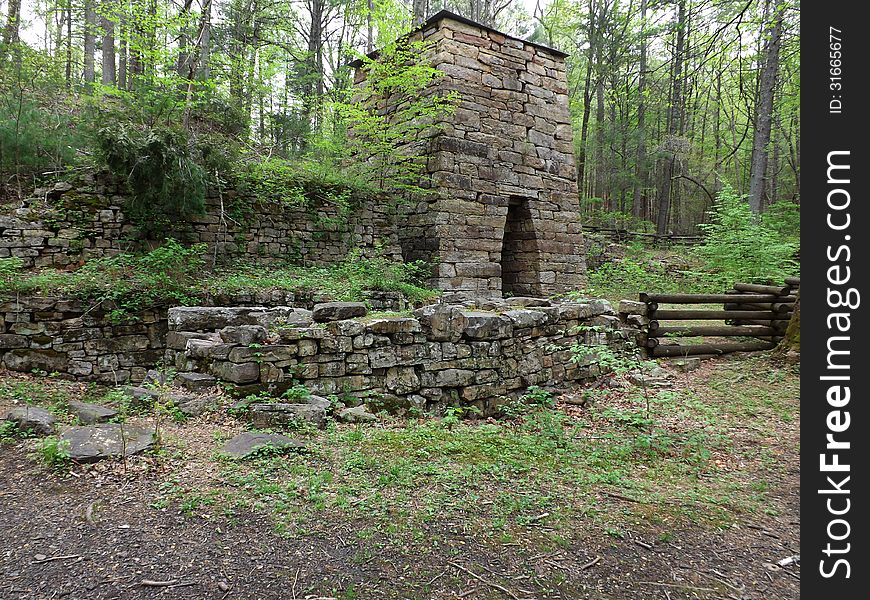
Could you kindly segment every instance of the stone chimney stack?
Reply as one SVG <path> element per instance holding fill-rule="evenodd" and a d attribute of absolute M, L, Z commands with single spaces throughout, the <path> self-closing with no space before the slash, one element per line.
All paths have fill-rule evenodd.
<path fill-rule="evenodd" d="M 459 298 L 515 296 L 549 296 L 585 286 L 585 258 L 568 102 L 565 53 L 504 34 L 446 11 L 438 12 L 409 35 L 410 40 L 431 42 L 428 60 L 445 75 L 432 82 L 433 93 L 457 93 L 460 99 L 455 113 L 446 118 L 424 149 L 433 193 L 424 200 L 416 199 L 400 208 L 398 230 L 405 260 L 423 259 L 434 265 L 433 286 Z M 355 81 L 358 86 L 365 81 L 365 71 L 358 67 Z"/>

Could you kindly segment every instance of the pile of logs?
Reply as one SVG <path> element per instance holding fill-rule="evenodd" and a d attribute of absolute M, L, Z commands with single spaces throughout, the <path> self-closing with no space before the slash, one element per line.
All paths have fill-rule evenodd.
<path fill-rule="evenodd" d="M 783 286 L 736 283 L 733 290 L 723 294 L 662 294 L 640 293 L 640 301 L 645 303 L 648 322 L 647 331 L 637 340 L 654 357 L 725 354 L 729 352 L 766 350 L 774 348 L 782 339 L 792 314 L 800 282 L 799 278 L 787 278 Z M 750 340 L 740 340 L 694 344 L 667 343 L 672 339 L 699 336 L 754 338 Z M 721 304 L 723 309 L 660 309 L 659 304 Z M 662 322 L 687 320 L 722 320 L 726 324 L 697 325 L 693 324 L 681 325 Z"/>

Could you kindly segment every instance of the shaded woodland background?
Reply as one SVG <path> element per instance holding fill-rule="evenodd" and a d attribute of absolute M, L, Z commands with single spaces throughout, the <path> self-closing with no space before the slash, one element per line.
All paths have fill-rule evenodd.
<path fill-rule="evenodd" d="M 47 175 L 112 162 L 112 152 L 122 148 L 133 162 L 159 145 L 164 161 L 186 165 L 175 177 L 183 188 L 208 184 L 209 178 L 227 179 L 252 169 L 267 180 L 288 170 L 330 177 L 348 163 L 347 124 L 339 107 L 349 102 L 353 76 L 347 62 L 391 41 L 442 8 L 569 53 L 569 89 L 584 223 L 660 232 L 696 233 L 719 192 L 729 184 L 755 213 L 767 212 L 781 222 L 795 222 L 800 195 L 799 56 L 799 4 L 792 0 L 467 0 L 463 1 L 339 0 L 2 0 L 3 26 L 0 44 L 0 167 L 5 195 L 14 199 Z"/>

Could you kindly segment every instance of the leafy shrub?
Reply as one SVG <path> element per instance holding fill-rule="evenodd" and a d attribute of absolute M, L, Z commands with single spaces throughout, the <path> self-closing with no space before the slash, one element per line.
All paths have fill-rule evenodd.
<path fill-rule="evenodd" d="M 74 161 L 77 147 L 81 144 L 81 135 L 72 124 L 68 117 L 59 117 L 51 114 L 29 99 L 23 99 L 20 106 L 7 102 L 0 101 L 0 172 L 28 176 L 50 170 L 60 169 Z"/>
<path fill-rule="evenodd" d="M 362 69 L 366 74 L 366 84 L 347 91 L 354 96 L 332 104 L 331 108 L 348 134 L 342 139 L 346 155 L 355 159 L 346 165 L 347 169 L 377 189 L 413 193 L 425 192 L 422 186 L 426 161 L 424 154 L 425 140 L 434 131 L 433 124 L 454 111 L 458 96 L 453 92 L 446 94 L 421 94 L 420 92 L 443 74 L 422 58 L 431 47 L 431 43 L 400 40 L 381 48 L 376 58 L 361 56 Z"/>
<path fill-rule="evenodd" d="M 642 219 L 633 215 L 629 212 L 614 210 L 606 210 L 601 207 L 602 199 L 598 198 L 586 198 L 581 201 L 581 207 L 584 213 L 584 225 L 609 229 L 628 230 L 626 231 L 651 233 L 655 231 L 655 224 L 650 221 Z"/>
<path fill-rule="evenodd" d="M 184 221 L 193 215 L 201 213 L 204 209 L 206 174 L 195 158 L 187 136 L 182 130 L 167 127 L 139 128 L 127 123 L 119 122 L 99 129 L 97 133 L 97 144 L 105 163 L 114 174 L 126 182 L 130 192 L 130 198 L 125 209 L 143 233 L 152 234 L 165 231 L 180 220 Z"/>
<path fill-rule="evenodd" d="M 28 431 L 20 429 L 16 423 L 12 421 L 2 421 L 0 424 L 0 445 L 5 444 L 10 444 L 22 438 L 28 437 L 33 434 Z"/>
<path fill-rule="evenodd" d="M 588 273 L 588 281 L 591 289 L 586 291 L 591 295 L 598 295 L 606 297 L 632 297 L 640 291 L 672 292 L 679 291 L 687 292 L 700 291 L 698 282 L 689 278 L 686 274 L 670 270 L 665 262 L 628 257 L 606 263 Z"/>
<path fill-rule="evenodd" d="M 72 99 L 56 92 L 63 87 L 63 76 L 59 67 L 60 63 L 46 53 L 31 48 L 23 42 L 9 47 L 17 56 L 16 60 L 5 61 L 0 68 L 0 176 L 0 190 L 15 179 L 18 185 L 22 185 L 26 178 L 38 178 L 46 171 L 60 170 L 75 162 L 78 148 L 82 147 L 84 135 L 77 126 Z"/>
<path fill-rule="evenodd" d="M 52 436 L 43 439 L 37 447 L 37 454 L 45 465 L 56 471 L 68 471 L 72 463 L 69 451 L 69 442 Z"/>
<path fill-rule="evenodd" d="M 202 283 L 201 292 L 213 295 L 248 292 L 260 289 L 311 290 L 340 301 L 365 301 L 364 290 L 398 291 L 414 303 L 437 296 L 437 292 L 422 286 L 427 272 L 424 263 L 397 263 L 381 256 L 369 258 L 361 256 L 359 250 L 354 250 L 341 262 L 333 266 L 309 268 L 295 267 L 267 270 L 260 268 L 239 268 L 222 272 Z"/>
<path fill-rule="evenodd" d="M 729 288 L 735 281 L 748 282 L 782 282 L 784 278 L 798 272 L 798 264 L 794 257 L 798 245 L 784 236 L 768 223 L 776 218 L 764 219 L 752 213 L 744 197 L 739 196 L 732 187 L 726 185 L 720 192 L 711 215 L 711 223 L 699 225 L 705 233 L 705 243 L 695 250 L 704 263 L 708 281 L 720 289 Z"/>
<path fill-rule="evenodd" d="M 780 234 L 785 239 L 791 241 L 798 242 L 800 235 L 800 208 L 798 204 L 788 200 L 780 200 L 770 205 L 761 217 L 764 225 Z"/>
<path fill-rule="evenodd" d="M 186 247 L 174 240 L 167 239 L 164 245 L 141 256 L 124 254 L 92 260 L 76 271 L 71 273 L 50 271 L 31 276 L 5 280 L 0 276 L 0 291 L 16 292 L 51 291 L 86 300 L 114 302 L 117 307 L 111 316 L 120 322 L 127 319 L 131 313 L 149 307 L 167 303 L 191 304 L 196 296 L 193 287 L 204 266 L 205 243 Z"/>

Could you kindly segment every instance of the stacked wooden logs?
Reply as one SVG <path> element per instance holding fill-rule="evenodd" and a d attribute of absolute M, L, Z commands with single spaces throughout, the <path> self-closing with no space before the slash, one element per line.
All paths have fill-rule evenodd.
<path fill-rule="evenodd" d="M 738 351 L 752 351 L 772 349 L 783 337 L 793 310 L 800 278 L 788 278 L 782 286 L 735 283 L 733 290 L 723 294 L 658 294 L 640 293 L 640 301 L 645 303 L 649 321 L 646 332 L 639 337 L 638 342 L 647 348 L 650 354 L 655 357 L 723 354 Z M 755 338 L 748 340 L 694 344 L 674 344 L 662 343 L 668 338 L 694 337 L 698 336 Z M 659 304 L 705 304 L 723 304 L 722 309 L 660 309 Z M 682 321 L 687 320 L 724 320 L 725 324 L 698 325 L 692 324 L 685 325 L 663 324 L 662 321 Z"/>

